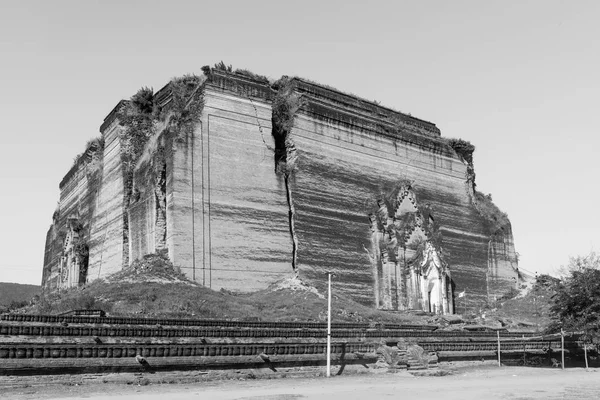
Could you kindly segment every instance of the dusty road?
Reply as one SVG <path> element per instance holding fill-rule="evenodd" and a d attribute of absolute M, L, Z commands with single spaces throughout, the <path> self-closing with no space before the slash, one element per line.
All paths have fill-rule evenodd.
<path fill-rule="evenodd" d="M 326 378 L 235 381 L 220 381 L 189 384 L 135 386 L 129 385 L 99 384 L 74 387 L 44 387 L 28 388 L 0 393 L 1 399 L 49 399 L 142 400 L 186 400 L 190 399 L 245 400 L 308 399 L 313 400 L 352 399 L 380 399 L 385 398 L 453 400 L 486 399 L 520 400 L 535 399 L 600 399 L 600 369 L 568 369 L 564 371 L 557 369 L 543 369 L 516 367 L 495 367 L 485 366 L 481 368 L 457 368 L 452 375 L 435 377 L 415 377 L 405 372 L 393 374 L 355 375 Z"/>

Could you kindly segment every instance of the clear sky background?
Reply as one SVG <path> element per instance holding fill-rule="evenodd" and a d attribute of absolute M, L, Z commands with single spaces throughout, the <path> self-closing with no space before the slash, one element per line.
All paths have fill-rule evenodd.
<path fill-rule="evenodd" d="M 461 137 L 477 146 L 474 158 L 478 189 L 493 196 L 495 203 L 510 216 L 521 267 L 531 272 L 553 273 L 573 255 L 586 254 L 599 245 L 599 182 L 600 6 L 600 1 L 311 1 L 294 2 L 278 1 L 25 1 L 0 0 L 0 281 L 40 284 L 45 238 L 59 195 L 58 184 L 88 139 L 99 135 L 99 125 L 120 99 L 127 99 L 144 85 L 160 89 L 170 78 L 187 73 L 201 73 L 200 67 L 221 61 L 268 76 L 296 75 L 320 82 L 436 123 L 445 137 Z"/>

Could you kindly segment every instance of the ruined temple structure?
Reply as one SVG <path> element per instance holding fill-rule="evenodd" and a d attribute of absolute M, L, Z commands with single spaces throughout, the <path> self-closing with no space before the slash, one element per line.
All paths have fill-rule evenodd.
<path fill-rule="evenodd" d="M 119 102 L 100 125 L 101 137 L 90 141 L 60 184 L 60 200 L 47 235 L 42 283 L 45 290 L 73 287 L 115 273 L 147 254 L 163 253 L 193 281 L 211 288 L 238 291 L 258 290 L 293 274 L 323 290 L 326 270 L 335 272 L 334 290 L 367 305 L 387 310 L 422 310 L 440 314 L 478 307 L 508 294 L 517 283 L 518 269 L 509 219 L 492 202 L 490 197 L 476 191 L 472 144 L 462 140 L 443 138 L 437 125 L 301 78 L 284 77 L 274 82 L 249 72 L 219 65 L 194 75 L 174 79 L 156 93 L 145 87 L 129 100 Z M 468 296 L 456 298 L 464 290 Z"/>

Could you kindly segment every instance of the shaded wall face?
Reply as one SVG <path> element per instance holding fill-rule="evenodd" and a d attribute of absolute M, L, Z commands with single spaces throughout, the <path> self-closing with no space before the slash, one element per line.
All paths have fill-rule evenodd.
<path fill-rule="evenodd" d="M 488 283 L 489 301 L 497 301 L 508 293 L 517 289 L 518 282 L 514 272 L 517 268 L 517 256 L 515 251 L 511 228 L 508 226 L 497 232 L 490 238 L 488 246 L 488 274 L 487 279 Z"/>
<path fill-rule="evenodd" d="M 122 174 L 118 123 L 116 121 L 104 131 L 104 147 L 100 154 L 97 154 L 93 164 L 82 163 L 68 173 L 60 188 L 60 197 L 57 216 L 47 236 L 43 280 L 43 289 L 54 289 L 59 286 L 60 262 L 64 252 L 63 245 L 67 235 L 69 218 L 75 219 L 81 228 L 78 232 L 81 242 L 90 252 L 86 257 L 88 266 L 81 266 L 78 284 L 91 281 L 118 271 L 122 268 L 123 230 L 123 178 Z"/>
<path fill-rule="evenodd" d="M 129 260 L 132 262 L 156 251 L 156 216 L 157 212 L 156 208 L 155 181 L 154 177 L 150 170 L 152 162 L 144 160 L 136 168 L 134 172 L 134 193 L 131 197 L 131 201 L 127 211 L 128 215 Z"/>
<path fill-rule="evenodd" d="M 41 286 L 43 290 L 52 289 L 57 287 L 58 274 L 60 259 L 62 252 L 62 242 L 59 238 L 58 225 L 55 221 L 48 230 L 46 237 L 44 259 L 44 263 Z"/>
<path fill-rule="evenodd" d="M 194 131 L 173 144 L 174 151 L 171 164 L 167 169 L 167 244 L 172 261 L 189 277 L 213 289 L 227 288 L 232 290 L 249 291 L 266 288 L 273 281 L 292 275 L 291 261 L 292 247 L 289 230 L 286 194 L 282 180 L 274 171 L 273 139 L 271 135 L 271 106 L 258 100 L 250 100 L 207 89 L 204 98 L 205 103 L 201 125 Z"/>
<path fill-rule="evenodd" d="M 377 200 L 393 192 L 404 180 L 413 180 L 416 193 L 431 194 L 418 199 L 421 203 L 434 200 L 433 192 L 446 186 L 452 195 L 464 195 L 464 166 L 457 160 L 408 146 L 397 140 L 372 133 L 352 129 L 300 115 L 296 120 L 293 132 L 293 139 L 299 155 L 297 169 L 294 174 L 294 197 L 296 209 L 296 227 L 300 241 L 298 258 L 300 273 L 313 281 L 318 281 L 324 270 L 331 269 L 337 272 L 337 288 L 368 305 L 374 305 L 373 284 L 373 274 L 368 251 L 371 247 L 371 235 L 368 215 L 378 208 Z M 458 199 L 464 203 L 469 199 Z"/>
<path fill-rule="evenodd" d="M 54 289 L 70 285 L 68 281 L 63 281 L 66 276 L 61 276 L 61 259 L 64 254 L 64 242 L 69 229 L 69 220 L 74 219 L 80 226 L 80 239 L 82 243 L 91 247 L 91 233 L 94 229 L 94 217 L 97 211 L 99 193 L 102 191 L 102 181 L 103 167 L 101 155 L 92 162 L 77 162 L 67 175 L 60 188 L 60 197 L 57 212 L 57 216 L 47 236 L 43 280 L 42 285 L 44 289 Z M 79 283 L 79 273 L 75 279 L 75 284 Z"/>
<path fill-rule="evenodd" d="M 488 248 L 489 235 L 485 230 L 481 217 L 473 206 L 465 186 L 466 166 L 457 157 L 438 153 L 406 144 L 402 141 L 319 120 L 318 118 L 301 115 L 296 120 L 292 135 L 299 157 L 292 181 L 296 216 L 296 230 L 299 238 L 298 259 L 300 275 L 314 282 L 322 282 L 325 271 L 332 270 L 336 272 L 336 289 L 368 305 L 374 306 L 374 276 L 368 252 L 371 240 L 369 213 L 377 210 L 377 200 L 390 194 L 404 181 L 410 181 L 421 205 L 429 203 L 443 236 L 442 244 L 455 287 L 455 292 L 468 288 L 472 302 L 483 302 L 487 300 Z M 515 274 L 502 266 L 505 275 Z"/>
<path fill-rule="evenodd" d="M 155 238 L 156 204 L 153 192 L 144 191 L 140 198 L 130 205 L 128 210 L 129 226 L 129 242 L 130 262 L 140 259 L 145 255 L 156 252 L 155 243 Z"/>

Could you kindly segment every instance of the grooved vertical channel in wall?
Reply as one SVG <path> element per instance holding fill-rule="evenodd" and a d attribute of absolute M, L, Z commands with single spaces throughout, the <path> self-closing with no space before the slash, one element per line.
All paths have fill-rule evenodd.
<path fill-rule="evenodd" d="M 203 166 L 207 166 L 203 170 L 203 219 L 203 230 L 204 267 L 207 274 L 206 279 L 209 288 L 212 287 L 212 265 L 211 254 L 212 250 L 211 245 L 211 220 L 210 175 L 210 123 L 212 115 L 208 114 L 207 117 L 207 128 L 205 133 L 202 133 L 203 143 Z"/>
<path fill-rule="evenodd" d="M 205 205 L 205 199 L 204 195 L 205 191 L 205 164 L 206 160 L 204 154 L 204 130 L 201 130 L 200 141 L 201 153 L 200 151 L 201 167 L 201 198 L 202 212 L 201 216 L 202 226 L 202 285 L 206 287 L 206 280 L 205 257 L 205 248 L 204 241 L 206 236 L 205 223 L 204 225 Z M 208 128 L 208 122 L 207 124 L 207 130 Z"/>
<path fill-rule="evenodd" d="M 196 260 L 195 237 L 196 236 L 195 223 L 195 165 L 194 161 L 195 157 L 195 138 L 196 132 L 194 128 L 191 133 L 191 203 L 192 225 L 192 277 L 194 282 L 196 282 Z"/>
<path fill-rule="evenodd" d="M 205 180 L 204 175 L 205 171 L 204 164 L 204 128 L 205 124 L 201 120 L 194 128 L 192 134 L 192 149 L 191 154 L 192 160 L 191 164 L 192 168 L 192 180 L 191 184 L 192 206 L 192 258 L 194 281 L 205 284 L 204 245 L 204 212 L 205 208 L 204 199 Z"/>

